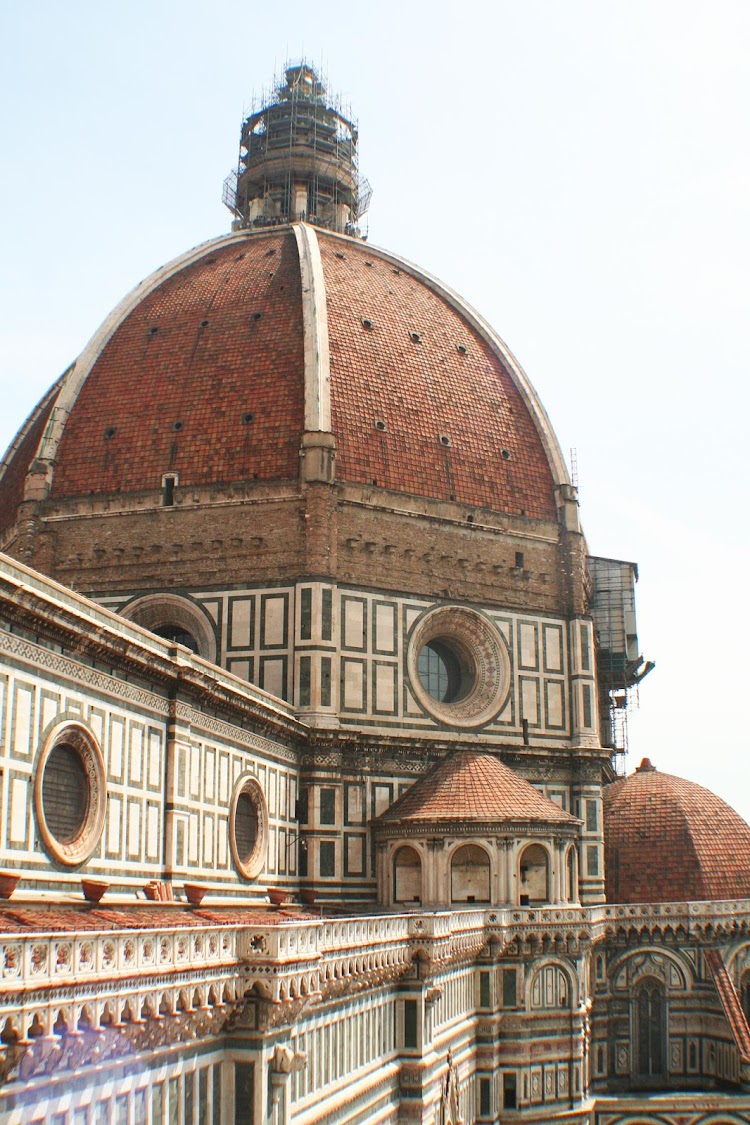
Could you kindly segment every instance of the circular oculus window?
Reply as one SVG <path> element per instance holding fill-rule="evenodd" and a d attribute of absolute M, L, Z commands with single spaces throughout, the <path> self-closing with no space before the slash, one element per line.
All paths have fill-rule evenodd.
<path fill-rule="evenodd" d="M 234 862 L 239 872 L 247 879 L 255 879 L 264 867 L 268 841 L 268 811 L 265 797 L 262 787 L 254 776 L 249 774 L 240 775 L 234 789 L 230 808 L 229 823 L 230 845 Z"/>
<path fill-rule="evenodd" d="M 67 723 L 54 730 L 44 745 L 36 771 L 34 787 L 34 804 L 37 822 L 44 847 L 53 858 L 68 866 L 76 866 L 84 862 L 95 850 L 103 829 L 106 810 L 106 777 L 101 751 L 92 733 L 80 723 Z"/>
<path fill-rule="evenodd" d="M 415 697 L 424 710 L 440 721 L 453 726 L 476 727 L 487 723 L 499 712 L 507 698 L 510 682 L 510 659 L 503 638 L 487 619 L 475 611 L 460 607 L 448 606 L 429 611 L 416 623 L 409 639 L 407 654 L 407 671 Z"/>

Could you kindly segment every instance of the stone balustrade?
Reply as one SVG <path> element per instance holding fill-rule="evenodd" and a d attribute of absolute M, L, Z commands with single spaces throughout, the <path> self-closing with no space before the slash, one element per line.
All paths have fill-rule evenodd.
<path fill-rule="evenodd" d="M 486 945 L 506 948 L 515 942 L 540 953 L 593 946 L 620 930 L 646 930 L 660 937 L 681 931 L 706 940 L 750 930 L 750 900 L 722 902 L 630 905 L 517 907 L 376 915 L 350 918 L 292 919 L 259 926 L 210 925 L 55 934 L 3 934 L 0 940 L 0 1031 L 7 1019 L 17 1035 L 51 1034 L 61 1015 L 68 1030 L 77 1026 L 82 1013 L 90 1026 L 167 1015 L 233 1004 L 252 992 L 275 1004 L 339 989 L 366 987 L 407 972 L 414 958 L 433 963 L 433 972 L 452 962 L 470 959 Z"/>
<path fill-rule="evenodd" d="M 237 965 L 237 934 L 232 928 L 179 928 L 175 929 L 97 933 L 89 931 L 80 934 L 4 936 L 0 942 L 0 963 L 2 967 L 3 995 L 8 996 L 28 988 L 62 987 L 96 981 L 114 982 L 137 975 L 182 972 L 194 973 L 199 970 Z"/>

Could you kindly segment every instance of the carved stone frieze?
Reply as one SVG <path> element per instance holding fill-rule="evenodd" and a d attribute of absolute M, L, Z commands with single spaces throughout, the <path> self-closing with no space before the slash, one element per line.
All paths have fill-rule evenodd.
<path fill-rule="evenodd" d="M 129 703 L 137 704 L 166 717 L 169 711 L 169 703 L 166 698 L 135 686 L 127 682 L 74 661 L 43 647 L 34 644 L 12 634 L 0 630 L 0 650 L 32 666 L 36 670 L 43 669 Z"/>
<path fill-rule="evenodd" d="M 300 756 L 298 751 L 217 718 L 197 711 L 187 703 L 178 702 L 175 706 L 175 715 L 189 723 L 194 731 L 204 731 L 222 739 L 246 746 L 267 756 L 276 758 L 299 766 Z"/>
<path fill-rule="evenodd" d="M 227 1020 L 224 1030 L 227 1034 L 248 1030 L 258 1031 L 263 1033 L 278 1027 L 291 1026 L 299 1019 L 305 1009 L 311 1005 L 313 998 L 309 996 L 281 1002 L 274 1002 L 259 997 L 255 997 L 235 1008 Z"/>

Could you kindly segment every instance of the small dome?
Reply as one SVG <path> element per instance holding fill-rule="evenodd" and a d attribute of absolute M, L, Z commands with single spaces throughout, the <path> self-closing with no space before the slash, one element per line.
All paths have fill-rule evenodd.
<path fill-rule="evenodd" d="M 495 825 L 513 823 L 553 824 L 557 826 L 575 827 L 578 823 L 575 819 L 493 755 L 471 751 L 460 751 L 449 754 L 378 818 L 379 825 L 419 826 L 439 822 L 458 822 L 464 825 Z"/>
<path fill-rule="evenodd" d="M 720 798 L 700 785 L 656 770 L 647 758 L 633 774 L 604 788 L 606 864 L 606 893 L 609 902 L 623 903 L 719 900 L 750 897 L 750 826 Z"/>

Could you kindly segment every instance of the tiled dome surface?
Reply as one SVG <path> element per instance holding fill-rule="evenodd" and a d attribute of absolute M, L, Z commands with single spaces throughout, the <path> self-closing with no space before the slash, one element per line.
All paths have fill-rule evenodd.
<path fill-rule="evenodd" d="M 716 900 L 750 897 L 750 826 L 719 797 L 697 784 L 656 770 L 646 760 L 635 773 L 604 788 L 607 900 L 622 903 Z"/>
<path fill-rule="evenodd" d="M 278 234 L 211 249 L 197 262 L 175 273 L 139 303 L 110 339 L 85 382 L 64 431 L 52 485 L 52 498 L 118 491 L 158 488 L 164 471 L 178 471 L 181 486 L 297 477 L 303 417 L 303 333 L 299 263 L 293 234 Z M 251 413 L 253 422 L 242 422 Z"/>
<path fill-rule="evenodd" d="M 415 784 L 380 816 L 380 823 L 387 824 L 393 822 L 414 824 L 444 821 L 481 822 L 538 821 L 544 823 L 572 825 L 576 823 L 572 817 L 494 756 L 473 751 L 451 752 L 432 770 Z"/>
<path fill-rule="evenodd" d="M 212 243 L 145 293 L 111 334 L 82 385 L 65 425 L 54 461 L 51 500 L 159 489 L 164 472 L 178 472 L 180 487 L 297 478 L 305 399 L 304 333 L 299 252 L 292 228 L 279 229 Z M 537 518 L 555 519 L 554 485 L 544 443 L 506 364 L 464 315 L 418 271 L 363 243 L 317 231 L 326 289 L 330 355 L 332 429 L 337 441 L 336 479 Z M 41 418 L 17 449 L 0 480 L 0 529 L 11 524 L 45 424 Z"/>
<path fill-rule="evenodd" d="M 498 357 L 463 316 L 423 282 L 358 242 L 342 247 L 341 241 L 319 233 L 326 287 L 331 358 L 332 423 L 338 441 L 337 476 L 346 481 L 377 485 L 388 489 L 541 518 L 555 518 L 552 475 L 538 433 L 515 385 Z M 387 425 L 385 433 L 375 429 L 376 418 Z"/>

